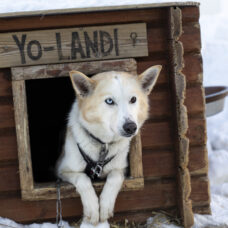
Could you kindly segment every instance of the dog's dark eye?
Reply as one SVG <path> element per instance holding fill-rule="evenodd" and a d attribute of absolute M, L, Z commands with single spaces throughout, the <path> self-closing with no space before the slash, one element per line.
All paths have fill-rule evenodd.
<path fill-rule="evenodd" d="M 135 103 L 137 99 L 136 98 L 134 95 L 130 100 L 131 105 L 132 104 Z"/>
<path fill-rule="evenodd" d="M 115 104 L 113 100 L 114 99 L 108 98 L 105 100 L 106 104 L 110 105 L 114 105 Z"/>

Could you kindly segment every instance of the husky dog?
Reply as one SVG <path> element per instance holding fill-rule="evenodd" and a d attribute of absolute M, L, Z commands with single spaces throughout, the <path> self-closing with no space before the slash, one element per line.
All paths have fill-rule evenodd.
<path fill-rule="evenodd" d="M 73 87 L 76 93 L 76 99 L 69 114 L 65 142 L 62 154 L 57 162 L 56 170 L 58 177 L 65 181 L 69 182 L 75 186 L 77 191 L 80 195 L 83 206 L 83 222 L 87 224 L 96 225 L 99 223 L 105 223 L 112 216 L 117 195 L 121 188 L 124 178 L 124 173 L 127 166 L 127 157 L 129 150 L 129 145 L 132 137 L 136 135 L 142 125 L 148 116 L 148 96 L 154 86 L 162 67 L 157 65 L 149 68 L 139 76 L 128 74 L 130 73 L 113 71 L 96 74 L 91 79 L 79 71 L 71 71 L 70 76 Z M 92 180 L 99 178 L 107 178 L 100 196 L 98 197 L 92 185 Z"/>

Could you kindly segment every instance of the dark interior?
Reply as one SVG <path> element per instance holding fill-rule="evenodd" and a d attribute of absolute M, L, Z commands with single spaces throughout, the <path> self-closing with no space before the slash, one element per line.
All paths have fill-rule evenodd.
<path fill-rule="evenodd" d="M 29 129 L 30 137 L 31 151 L 34 182 L 46 182 L 53 181 L 56 179 L 54 172 L 55 163 L 60 153 L 64 141 L 65 129 L 67 121 L 67 116 L 70 110 L 72 104 L 75 98 L 75 94 L 69 77 L 61 77 L 63 78 L 45 79 L 27 80 L 26 83 L 27 105 L 28 109 Z"/>

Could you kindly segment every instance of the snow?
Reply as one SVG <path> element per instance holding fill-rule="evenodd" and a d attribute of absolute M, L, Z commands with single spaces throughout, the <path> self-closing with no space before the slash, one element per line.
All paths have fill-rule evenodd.
<path fill-rule="evenodd" d="M 195 223 L 194 228 L 212 227 L 228 227 L 228 171 L 227 167 L 228 161 L 228 99 L 226 99 L 225 106 L 225 110 L 219 114 L 212 117 L 207 118 L 208 138 L 209 177 L 210 178 L 211 202 L 212 215 L 201 215 L 195 214 Z M 204 66 L 204 85 L 224 85 L 228 86 L 228 73 L 227 69 L 228 59 L 228 0 L 219 0 L 215 1 L 209 0 L 200 0 L 201 4 L 201 16 L 200 20 L 202 40 L 202 51 Z M 118 0 L 120 1 L 112 0 L 76 0 L 48 0 L 22 0 L 18 1 L 12 0 L 0 0 L 0 13 L 13 12 L 54 9 L 75 8 L 101 6 L 108 6 L 134 4 L 138 4 L 168 2 L 179 1 L 177 0 Z M 11 220 L 0 217 L 0 224 L 5 224 L 6 226 L 0 226 L 1 227 L 28 228 L 53 228 L 57 225 L 48 223 L 27 225 L 25 226 L 18 224 Z M 176 225 L 167 223 L 163 217 L 158 227 L 174 228 Z M 148 220 L 148 224 L 153 224 L 157 218 L 156 216 Z M 68 228 L 72 227 L 66 222 L 64 222 L 64 227 Z"/>

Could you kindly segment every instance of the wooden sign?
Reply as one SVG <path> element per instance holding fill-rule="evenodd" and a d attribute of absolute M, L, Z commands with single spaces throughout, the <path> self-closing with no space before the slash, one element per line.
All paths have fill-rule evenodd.
<path fill-rule="evenodd" d="M 46 64 L 50 63 L 65 62 L 71 62 L 120 58 L 133 57 L 148 56 L 147 38 L 146 23 L 138 23 L 136 24 L 130 24 L 106 26 L 86 27 L 51 30 L 45 30 L 25 32 L 6 33 L 0 34 L 0 68 L 6 67 L 28 65 Z"/>

